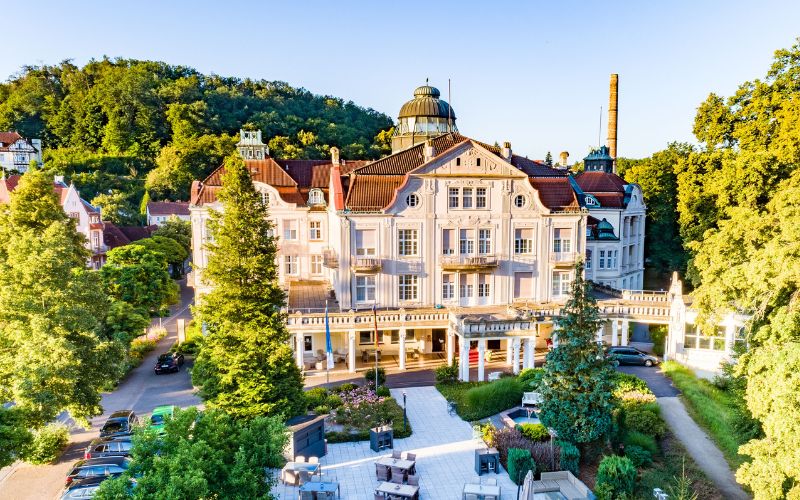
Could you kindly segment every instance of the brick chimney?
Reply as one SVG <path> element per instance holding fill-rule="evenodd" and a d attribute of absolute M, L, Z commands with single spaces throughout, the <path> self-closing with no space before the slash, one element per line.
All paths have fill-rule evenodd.
<path fill-rule="evenodd" d="M 340 165 L 340 162 L 339 149 L 335 147 L 331 147 L 330 151 L 331 155 L 331 163 L 334 165 Z"/>
<path fill-rule="evenodd" d="M 512 155 L 511 143 L 507 141 L 503 143 L 502 152 L 502 157 L 508 161 L 511 161 Z"/>
<path fill-rule="evenodd" d="M 610 86 L 608 116 L 608 139 L 607 143 L 609 150 L 609 154 L 614 160 L 614 170 L 616 170 L 617 146 L 618 107 L 618 74 L 611 74 L 610 81 Z"/>
<path fill-rule="evenodd" d="M 566 151 L 562 151 L 559 156 L 560 158 L 560 165 L 566 167 L 568 163 L 568 161 L 569 153 Z"/>

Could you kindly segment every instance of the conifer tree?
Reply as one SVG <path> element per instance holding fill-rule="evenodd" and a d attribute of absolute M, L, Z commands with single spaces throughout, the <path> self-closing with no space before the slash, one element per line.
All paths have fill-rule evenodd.
<path fill-rule="evenodd" d="M 203 298 L 196 312 L 208 331 L 193 371 L 193 382 L 201 387 L 201 394 L 210 406 L 219 408 L 238 417 L 282 415 L 287 418 L 305 410 L 302 375 L 294 362 L 285 315 L 281 310 L 285 303 L 285 295 L 277 281 L 276 245 L 266 207 L 254 187 L 249 173 L 241 159 L 234 155 L 226 159 L 221 188 L 218 197 L 224 207 L 221 212 L 211 211 L 209 223 L 208 264 L 202 271 L 204 281 L 214 289 Z"/>
<path fill-rule="evenodd" d="M 583 263 L 579 262 L 574 269 L 575 278 L 571 286 L 570 297 L 562 309 L 561 314 L 555 321 L 557 328 L 557 346 L 547 355 L 541 391 L 543 400 L 540 417 L 545 425 L 556 430 L 560 438 L 575 443 L 584 443 L 596 440 L 607 434 L 611 425 L 612 395 L 614 371 L 612 362 L 605 357 L 602 345 L 596 341 L 596 335 L 601 323 L 596 302 L 590 294 L 590 286 L 583 277 Z"/>
<path fill-rule="evenodd" d="M 552 155 L 550 151 L 549 150 L 546 154 L 544 162 L 546 165 L 551 166 L 553 165 L 553 162 Z"/>

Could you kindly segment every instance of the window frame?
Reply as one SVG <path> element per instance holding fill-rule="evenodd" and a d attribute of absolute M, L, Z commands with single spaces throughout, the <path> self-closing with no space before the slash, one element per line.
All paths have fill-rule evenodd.
<path fill-rule="evenodd" d="M 310 265 L 311 269 L 310 270 L 312 275 L 323 275 L 323 264 L 324 260 L 322 255 L 316 254 L 311 255 Z"/>
<path fill-rule="evenodd" d="M 298 241 L 298 225 L 296 219 L 283 220 L 283 239 L 286 241 Z"/>
<path fill-rule="evenodd" d="M 398 297 L 401 302 L 411 302 L 419 300 L 419 276 L 415 274 L 402 274 L 398 276 Z"/>
<path fill-rule="evenodd" d="M 402 257 L 415 257 L 419 256 L 419 233 L 418 229 L 412 228 L 398 228 L 397 236 L 398 246 L 398 255 Z"/>
<path fill-rule="evenodd" d="M 376 302 L 377 281 L 375 275 L 357 275 L 355 281 L 355 301 L 359 303 Z M 360 290 L 363 291 L 363 298 L 359 298 L 359 294 Z M 371 291 L 371 297 L 369 296 Z"/>
<path fill-rule="evenodd" d="M 299 275 L 299 257 L 296 255 L 284 255 L 284 262 L 283 260 L 284 268 L 284 275 L 291 276 L 295 276 Z M 294 272 L 291 270 L 294 269 Z"/>
<path fill-rule="evenodd" d="M 321 221 L 315 220 L 311 220 L 309 223 L 309 241 L 322 241 L 322 225 Z M 315 233 L 317 234 L 315 238 Z"/>

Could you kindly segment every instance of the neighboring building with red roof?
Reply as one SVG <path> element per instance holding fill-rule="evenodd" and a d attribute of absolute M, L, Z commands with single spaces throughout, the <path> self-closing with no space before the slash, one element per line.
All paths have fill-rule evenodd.
<path fill-rule="evenodd" d="M 189 202 L 178 202 L 166 201 L 156 202 L 150 201 L 147 205 L 146 209 L 147 225 L 161 225 L 168 220 L 173 217 L 186 221 L 190 221 Z"/>
<path fill-rule="evenodd" d="M 498 147 L 461 135 L 455 126 L 455 113 L 434 88 L 426 85 L 415 90 L 415 97 L 402 108 L 391 155 L 375 161 L 343 161 L 332 147 L 330 160 L 281 160 L 272 158 L 259 133 L 242 130 L 238 148 L 266 205 L 278 239 L 279 279 L 289 290 L 289 311 L 304 315 L 296 324 L 291 316 L 289 326 L 296 337 L 297 364 L 301 365 L 325 345 L 322 313 L 328 297 L 332 311 L 368 310 L 375 306 L 391 316 L 381 324 L 384 350 L 398 353 L 401 367 L 405 367 L 405 350 L 410 344 L 423 353 L 447 351 L 451 360 L 455 338 L 446 333 L 455 320 L 448 312 L 463 320 L 467 310 L 490 311 L 494 318 L 506 315 L 509 307 L 564 303 L 574 276 L 574 264 L 587 254 L 590 213 L 600 220 L 625 211 L 635 192 L 643 214 L 640 191 L 614 175 L 591 171 L 574 178 L 567 172 L 513 153 L 510 142 Z M 224 167 L 220 167 L 205 179 L 192 184 L 190 205 L 194 270 L 191 280 L 199 296 L 208 291 L 201 272 L 207 261 L 206 248 L 209 208 L 222 209 L 217 197 Z M 354 370 L 357 345 L 374 345 L 373 327 L 368 323 L 339 325 L 332 344 L 349 352 L 348 367 Z M 533 367 L 533 347 L 552 332 L 552 322 L 531 328 L 530 320 L 525 333 L 525 367 Z M 519 357 L 520 341 L 499 332 L 490 347 Z"/>
<path fill-rule="evenodd" d="M 40 165 L 42 161 L 42 147 L 40 139 L 33 139 L 25 138 L 16 132 L 0 132 L 0 168 L 4 174 L 15 173 L 26 173 L 31 161 L 35 161 Z"/>

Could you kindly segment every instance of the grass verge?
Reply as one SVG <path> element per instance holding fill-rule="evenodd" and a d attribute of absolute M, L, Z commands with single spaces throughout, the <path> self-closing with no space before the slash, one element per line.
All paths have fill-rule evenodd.
<path fill-rule="evenodd" d="M 676 478 L 680 478 L 685 463 L 685 473 L 692 483 L 692 488 L 697 495 L 699 500 L 720 500 L 724 497 L 717 491 L 714 485 L 703 473 L 688 454 L 680 443 L 669 431 L 660 442 L 661 450 L 660 456 L 654 457 L 654 463 L 649 467 L 641 470 L 635 494 L 635 498 L 653 498 L 653 488 L 660 488 L 668 492 L 668 487 L 675 487 Z"/>
<path fill-rule="evenodd" d="M 662 371 L 672 379 L 673 383 L 682 393 L 689 414 L 711 437 L 722 452 L 734 472 L 747 458 L 737 452 L 742 443 L 741 436 L 735 429 L 736 414 L 735 405 L 732 396 L 725 391 L 718 388 L 708 381 L 697 377 L 691 370 L 673 361 L 668 361 L 662 364 Z"/>

